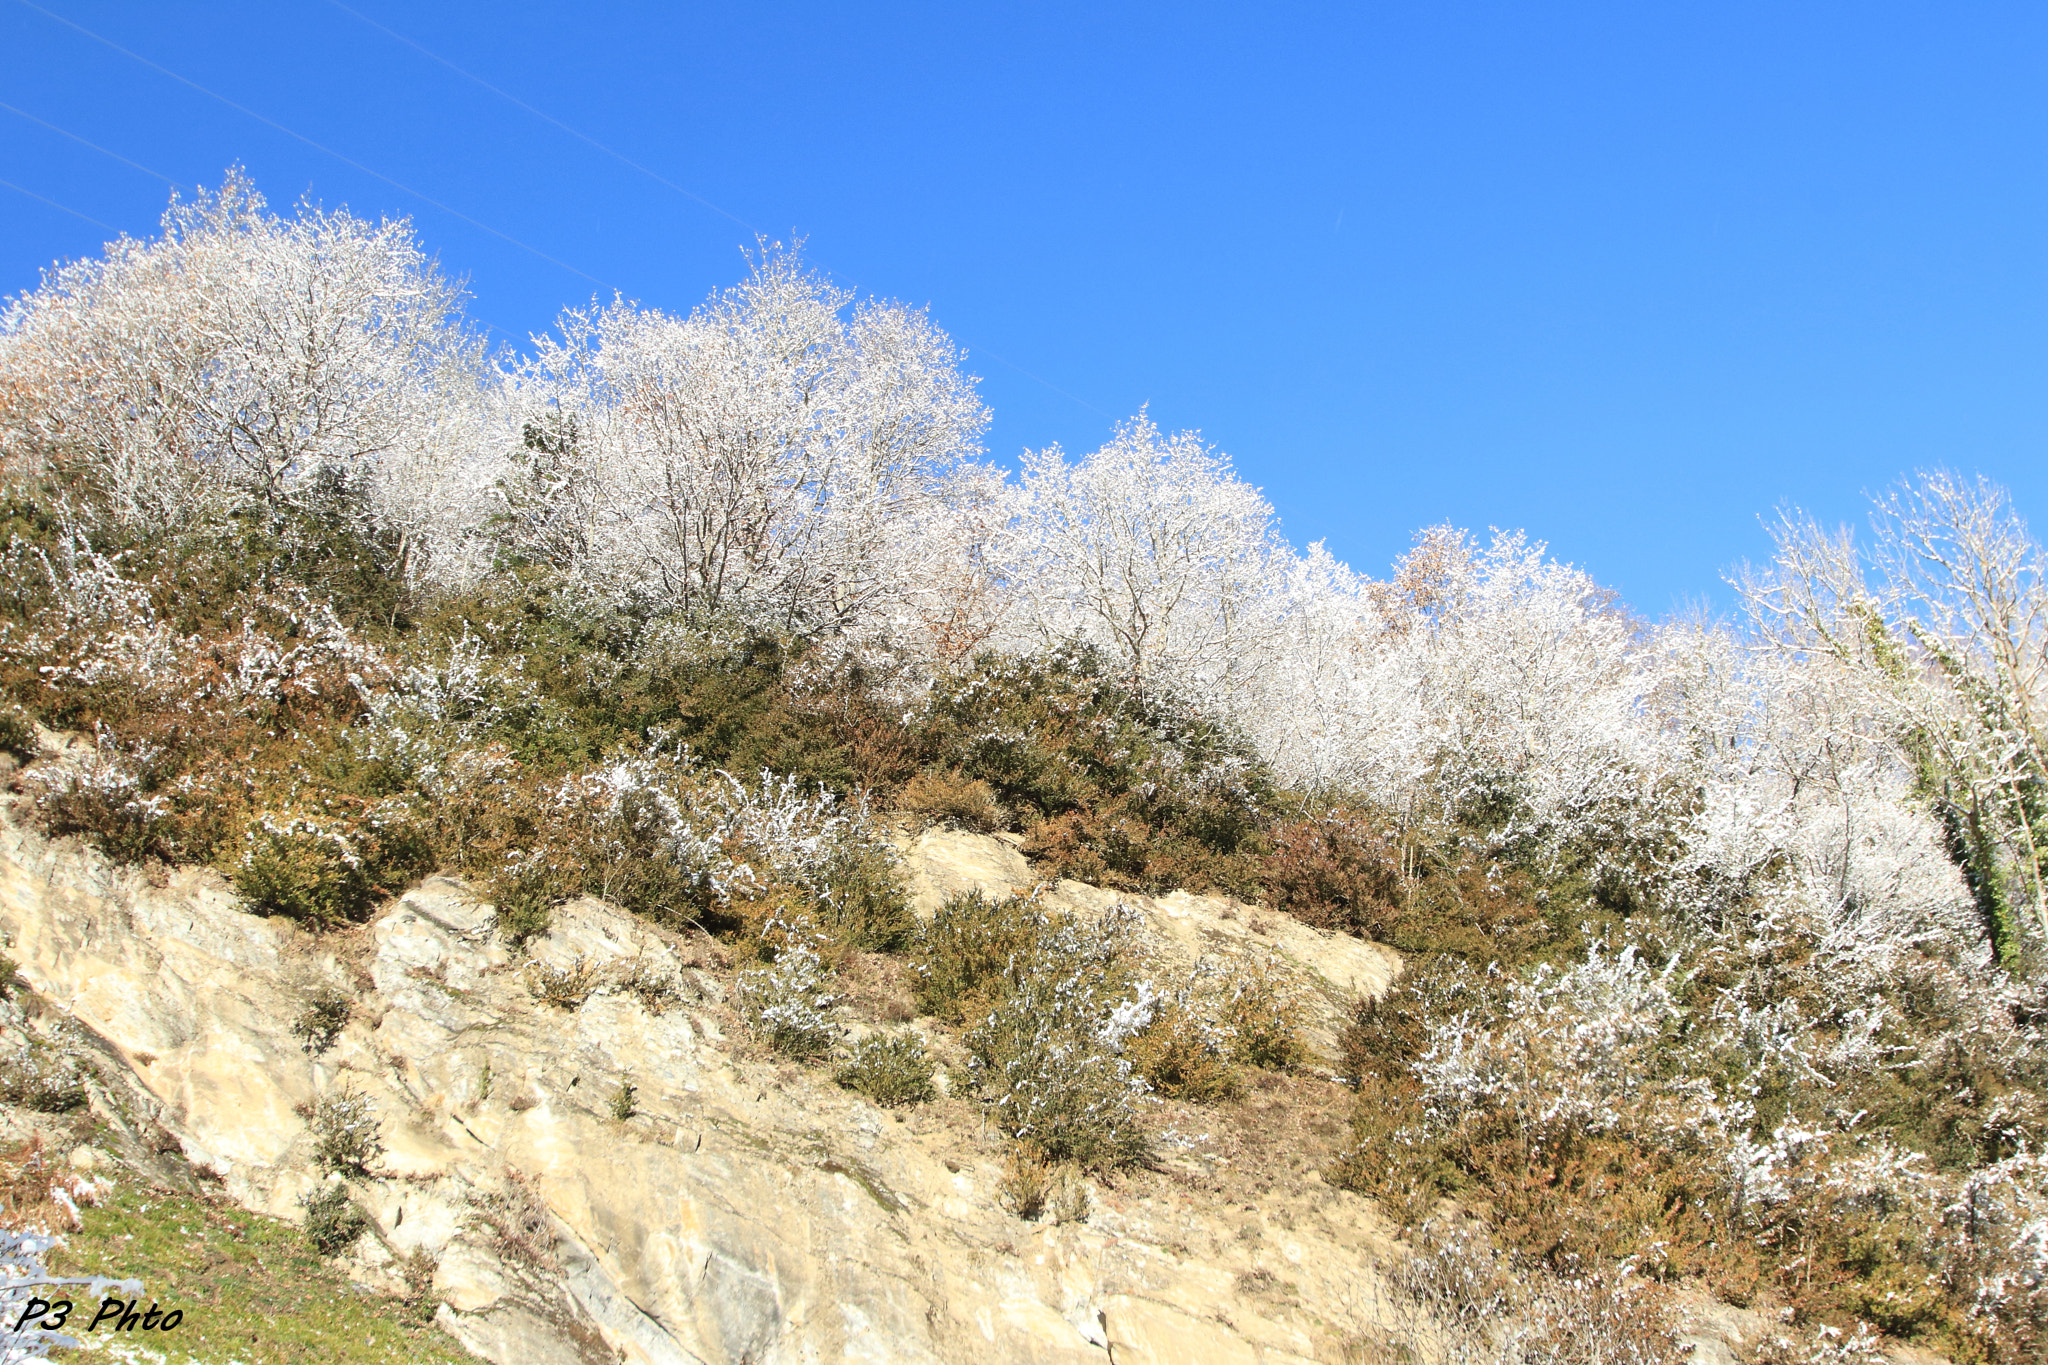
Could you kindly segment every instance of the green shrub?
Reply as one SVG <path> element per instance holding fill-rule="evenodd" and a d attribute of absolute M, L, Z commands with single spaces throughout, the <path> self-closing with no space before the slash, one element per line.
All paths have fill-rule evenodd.
<path fill-rule="evenodd" d="M 1287 1068 L 1303 1061 L 1307 1053 L 1300 1036 L 1300 1006 L 1298 993 L 1277 961 L 1267 958 L 1233 961 L 1218 979 L 1213 1011 L 1226 1040 L 1226 1050 L 1234 1064 L 1276 1070 Z"/>
<path fill-rule="evenodd" d="M 838 947 L 873 952 L 895 951 L 907 944 L 918 926 L 900 882 L 894 858 L 880 846 L 847 838 L 834 849 L 820 878 L 822 885 L 815 904 L 814 918 Z"/>
<path fill-rule="evenodd" d="M 544 887 L 531 882 L 515 880 L 495 888 L 495 928 L 514 951 L 523 951 L 533 940 L 546 936 L 552 923 L 553 898 Z"/>
<path fill-rule="evenodd" d="M 1224 963 L 1205 958 L 1165 987 L 1154 1003 L 1149 1022 L 1132 1037 L 1125 1053 L 1152 1089 L 1173 1099 L 1212 1104 L 1236 1093 L 1244 1066 L 1281 1069 L 1302 1058 L 1296 993 L 1278 962 L 1269 957 L 1234 957 Z"/>
<path fill-rule="evenodd" d="M 934 1097 L 934 1065 L 921 1040 L 911 1033 L 894 1037 L 872 1036 L 855 1045 L 847 1062 L 836 1073 L 837 1082 L 885 1107 L 926 1102 Z"/>
<path fill-rule="evenodd" d="M 370 1099 L 345 1082 L 338 1090 L 320 1098 L 314 1105 L 308 1128 L 313 1139 L 312 1163 L 322 1172 L 365 1176 L 384 1151 L 374 1105 Z"/>
<path fill-rule="evenodd" d="M 343 817 L 312 814 L 265 816 L 251 825 L 232 877 L 236 889 L 258 913 L 282 916 L 314 928 L 330 928 L 365 920 L 378 904 L 434 869 L 431 845 L 403 811 L 365 802 L 350 802 L 355 808 Z"/>
<path fill-rule="evenodd" d="M 21 707 L 0 704 L 0 752 L 11 755 L 24 763 L 36 756 L 37 747 L 34 723 Z"/>
<path fill-rule="evenodd" d="M 1156 1004 L 1150 1022 L 1132 1038 L 1126 1051 L 1132 1065 L 1154 1091 L 1170 1098 L 1210 1104 L 1228 1097 L 1238 1087 L 1238 1071 L 1228 1052 L 1228 1036 L 1202 1015 L 1186 991 L 1170 995 Z"/>
<path fill-rule="evenodd" d="M 332 985 L 321 983 L 308 993 L 304 1006 L 292 1022 L 292 1033 L 302 1040 L 308 1050 L 316 1054 L 323 1052 L 333 1044 L 346 1026 L 352 1013 L 353 1003 L 348 995 Z"/>
<path fill-rule="evenodd" d="M 638 1113 L 637 1100 L 638 1087 L 623 1077 L 612 1094 L 608 1106 L 612 1117 L 617 1121 L 623 1123 L 629 1121 Z"/>
<path fill-rule="evenodd" d="M 1069 1160 L 1096 1167 L 1115 1167 L 1141 1159 L 1150 1148 L 1139 1114 L 1148 1089 L 1123 1050 L 1149 1020 L 1150 1005 L 1130 992 L 1126 967 L 1136 914 L 1119 905 L 1093 925 L 1054 920 L 1009 968 L 1010 988 L 964 1036 L 972 1074 L 995 1123 L 1007 1135 L 1033 1144 L 1049 1161 Z"/>
<path fill-rule="evenodd" d="M 1032 900 L 1017 898 L 991 900 L 978 889 L 948 897 L 931 919 L 919 926 L 912 947 L 913 993 L 919 1011 L 955 1025 L 978 1019 L 1009 991 L 1031 951 L 1052 924 L 1051 918 Z"/>
<path fill-rule="evenodd" d="M 356 1205 L 341 1182 L 327 1182 L 299 1201 L 304 1211 L 305 1228 L 308 1238 L 321 1255 L 333 1257 L 346 1253 L 369 1228 L 369 1219 Z"/>

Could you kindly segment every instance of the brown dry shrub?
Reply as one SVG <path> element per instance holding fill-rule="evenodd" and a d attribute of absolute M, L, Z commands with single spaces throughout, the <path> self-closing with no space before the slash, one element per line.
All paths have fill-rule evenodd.
<path fill-rule="evenodd" d="M 1319 928 L 1349 932 L 1377 939 L 1385 937 L 1405 897 L 1396 843 L 1367 814 L 1347 807 L 1276 823 L 1268 836 L 1271 849 L 1264 860 L 1264 881 L 1271 905 Z"/>
<path fill-rule="evenodd" d="M 956 769 L 929 769 L 920 773 L 906 785 L 896 801 L 899 808 L 934 822 L 948 822 L 976 832 L 989 833 L 1005 827 L 1006 820 L 989 784 L 978 778 L 970 778 Z"/>
<path fill-rule="evenodd" d="M 1020 1219 L 1030 1222 L 1044 1211 L 1052 1186 L 1052 1169 L 1042 1153 L 1033 1144 L 1018 1142 L 1010 1147 L 996 1185 L 996 1196 L 1000 1206 Z"/>
<path fill-rule="evenodd" d="M 80 1225 L 77 1210 L 80 1205 L 97 1205 L 101 1186 L 66 1169 L 46 1150 L 41 1135 L 35 1135 L 0 1155 L 0 1219 L 9 1229 L 30 1226 L 77 1229 Z"/>
<path fill-rule="evenodd" d="M 536 960 L 528 963 L 524 973 L 525 982 L 529 995 L 539 1003 L 572 1012 L 579 1008 L 601 983 L 603 974 L 598 966 L 580 954 L 571 962 L 564 965 L 555 965 Z"/>
<path fill-rule="evenodd" d="M 1199 1103 L 1214 1103 L 1230 1097 L 1238 1085 L 1239 1072 L 1230 1055 L 1230 1036 L 1202 1015 L 1191 993 L 1183 991 L 1161 1001 L 1149 1024 L 1128 1042 L 1125 1055 L 1156 1092 L 1171 1098 Z"/>
<path fill-rule="evenodd" d="M 551 1274 L 559 1268 L 554 1235 L 546 1205 L 529 1178 L 508 1167 L 500 1191 L 473 1193 L 470 1197 L 470 1221 L 484 1236 L 489 1247 L 505 1260 L 544 1274 Z"/>
<path fill-rule="evenodd" d="M 642 954 L 616 963 L 606 976 L 606 984 L 614 991 L 631 995 L 637 999 L 648 1014 L 658 1016 L 682 1001 L 683 993 L 679 979 L 673 971 L 665 970 Z"/>

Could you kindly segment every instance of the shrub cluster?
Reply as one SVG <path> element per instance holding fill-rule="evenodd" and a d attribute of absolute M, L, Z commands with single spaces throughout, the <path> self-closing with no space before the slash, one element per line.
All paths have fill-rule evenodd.
<path fill-rule="evenodd" d="M 371 1099 L 345 1082 L 341 1087 L 316 1101 L 308 1124 L 313 1143 L 312 1162 L 321 1172 L 365 1176 L 384 1151 L 380 1135 L 381 1126 Z"/>
<path fill-rule="evenodd" d="M 972 1075 L 997 1126 L 1011 1137 L 1032 1143 L 1047 1159 L 1107 1167 L 1139 1160 L 1150 1146 L 1139 1116 L 1149 1089 L 1126 1054 L 1128 1042 L 1150 1022 L 1156 1001 L 1148 985 L 1129 980 L 1137 915 L 1119 904 L 1092 924 L 1035 912 L 1036 934 L 1006 968 L 1007 989 L 964 1034 Z"/>
<path fill-rule="evenodd" d="M 831 977 L 821 952 L 829 946 L 818 931 L 805 922 L 773 919 L 762 929 L 762 945 L 774 956 L 767 965 L 740 972 L 735 988 L 741 1013 L 751 1028 L 775 1050 L 800 1058 L 816 1057 L 829 1050 L 840 1032 L 828 1013 L 840 1000 L 828 990 Z"/>
<path fill-rule="evenodd" d="M 0 1100 L 45 1113 L 57 1114 L 83 1109 L 90 1102 L 84 1079 L 77 1066 L 48 1044 L 30 1041 L 0 1059 Z"/>
<path fill-rule="evenodd" d="M 299 1201 L 304 1211 L 304 1223 L 308 1238 L 321 1256 L 339 1256 L 348 1251 L 370 1227 L 370 1220 L 356 1204 L 342 1183 L 335 1181 L 324 1183 Z"/>
<path fill-rule="evenodd" d="M 835 1075 L 838 1083 L 886 1107 L 925 1102 L 935 1097 L 934 1065 L 922 1041 L 913 1033 L 891 1037 L 875 1034 L 856 1044 Z"/>
<path fill-rule="evenodd" d="M 319 1054 L 331 1047 L 345 1028 L 353 1011 L 353 1002 L 347 994 L 331 984 L 320 983 L 307 992 L 303 1006 L 291 1023 L 293 1035 L 300 1038 L 309 1052 Z"/>
<path fill-rule="evenodd" d="M 1814 972 L 1815 942 L 1788 923 L 1761 954 L 1755 941 L 1667 955 L 1593 945 L 1577 964 L 1489 975 L 1451 956 L 1425 963 L 1386 998 L 1361 1008 L 1345 1039 L 1345 1060 L 1359 1087 L 1351 1150 L 1330 1174 L 1337 1183 L 1371 1194 L 1416 1225 L 1427 1221 L 1444 1195 L 1484 1202 L 1511 1253 L 1568 1280 L 1588 1268 L 1628 1264 L 1657 1281 L 1703 1283 L 1732 1303 L 1769 1297 L 1787 1306 L 1797 1327 L 1785 1341 L 1855 1336 L 1861 1324 L 1971 1360 L 2024 1360 L 2048 1322 L 2048 1280 L 2025 1230 L 2048 1206 L 2048 1172 L 2031 1152 L 2046 1118 L 2030 1081 L 2045 1060 L 2028 1025 L 1979 1013 L 1976 1029 L 1931 1037 L 1910 1025 L 1904 1001 L 1967 1013 L 1971 986 L 1938 963 L 1899 964 L 1898 1005 L 1875 1013 L 1828 993 L 1829 972 Z"/>
<path fill-rule="evenodd" d="M 1103 654 L 1072 645 L 1039 657 L 984 655 L 970 669 L 938 682 L 918 727 L 920 741 L 943 772 L 979 781 L 1022 822 L 1028 853 L 1055 873 L 1110 887 L 1152 891 L 1177 886 L 1255 896 L 1261 828 L 1272 794 L 1272 777 L 1242 737 L 1191 707 L 1155 693 L 1139 693 L 1117 680 Z"/>
<path fill-rule="evenodd" d="M 1133 1035 L 1126 1049 L 1133 1065 L 1157 1094 L 1203 1104 L 1224 1100 L 1236 1092 L 1245 1066 L 1282 1069 L 1299 1061 L 1304 1051 L 1298 1035 L 1298 1008 L 1295 995 L 1277 961 L 1236 955 L 1228 960 L 1202 959 L 1177 980 L 1168 980 L 1153 999 L 1150 1019 Z"/>

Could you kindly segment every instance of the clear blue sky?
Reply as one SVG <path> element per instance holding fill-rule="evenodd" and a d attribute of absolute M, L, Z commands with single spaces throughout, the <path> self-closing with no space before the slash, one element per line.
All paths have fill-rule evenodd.
<path fill-rule="evenodd" d="M 641 301 L 683 311 L 740 274 L 751 231 L 807 237 L 813 257 L 853 288 L 921 303 L 967 347 L 994 411 L 993 454 L 1049 443 L 1089 450 L 1143 403 L 1164 426 L 1199 428 L 1268 493 L 1297 543 L 1323 538 L 1360 569 L 1380 573 L 1420 525 L 1524 527 L 1658 617 L 1689 597 L 1727 605 L 1721 570 L 1765 549 L 1756 516 L 1789 499 L 1830 518 L 1861 517 L 1861 492 L 1940 462 L 1997 477 L 2048 528 L 2048 5 L 1730 4 L 1260 6 L 451 4 L 350 0 L 364 15 L 689 191 L 646 176 L 325 0 L 192 4 L 39 0 L 49 11 Z M 448 268 L 469 278 L 480 318 L 518 339 L 600 287 L 132 59 L 16 0 L 0 0 L 0 100 L 188 186 L 243 161 L 275 204 L 303 195 L 368 214 L 408 214 Z M 151 232 L 167 192 L 160 180 L 0 109 L 0 178 L 122 231 Z M 105 229 L 0 188 L 0 294 L 28 288 L 52 259 L 95 252 Z"/>

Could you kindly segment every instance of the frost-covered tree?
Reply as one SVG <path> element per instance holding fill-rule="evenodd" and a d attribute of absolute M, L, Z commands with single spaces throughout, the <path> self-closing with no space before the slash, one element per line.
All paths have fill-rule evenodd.
<path fill-rule="evenodd" d="M 1662 678 L 1658 654 L 1644 645 L 1640 628 L 1582 571 L 1547 559 L 1542 545 L 1518 534 L 1499 534 L 1484 548 L 1449 527 L 1426 530 L 1388 582 L 1367 584 L 1318 552 L 1296 562 L 1272 650 L 1244 708 L 1245 722 L 1292 781 L 1355 790 L 1411 824 L 1471 819 L 1503 839 L 1609 837 L 1624 809 L 1646 798 L 1666 763 L 1664 735 L 1647 707 Z"/>
<path fill-rule="evenodd" d="M 732 612 L 796 629 L 830 630 L 906 614 L 971 557 L 977 536 L 975 455 L 987 415 L 951 341 L 917 309 L 874 301 L 858 305 L 787 251 L 765 246 L 748 279 L 684 318 L 621 301 L 568 312 L 520 375 L 516 396 L 527 413 L 528 470 L 513 501 L 517 535 L 604 594 L 697 618 Z"/>
<path fill-rule="evenodd" d="M 1829 532 L 1799 513 L 1786 512 L 1774 528 L 1778 551 L 1772 567 L 1747 573 L 1740 583 L 1760 640 L 1831 684 L 1866 721 L 1864 728 L 1907 761 L 1918 797 L 1940 822 L 1950 855 L 1962 868 L 1994 949 L 2010 962 L 2029 933 L 2048 937 L 2048 897 L 2042 883 L 2048 864 L 2048 762 L 2048 560 L 1997 486 L 1938 471 L 1897 489 L 1875 504 L 1870 548 L 1862 551 L 1847 528 Z"/>
<path fill-rule="evenodd" d="M 117 240 L 100 257 L 49 271 L 40 288 L 12 302 L 0 324 L 0 452 L 17 469 L 49 472 L 87 494 L 88 511 L 126 525 L 179 528 L 240 511 L 331 507 L 339 499 L 390 508 L 411 553 L 438 532 L 444 544 L 478 508 L 451 509 L 439 475 L 480 440 L 486 366 L 482 343 L 462 321 L 460 292 L 421 251 L 407 221 L 372 222 L 302 204 L 290 218 L 271 214 L 242 172 L 233 169 L 218 190 L 169 207 L 157 241 Z"/>
<path fill-rule="evenodd" d="M 1022 628 L 1040 643 L 1074 637 L 1102 646 L 1122 662 L 1132 684 L 1227 704 L 1262 663 L 1259 654 L 1272 625 L 1273 598 L 1285 557 L 1270 507 L 1257 490 L 1237 477 L 1226 459 L 1189 431 L 1167 436 L 1143 413 L 1120 425 L 1111 441 L 1093 454 L 1069 463 L 1058 446 L 1025 455 L 1018 505 L 1004 549 L 1005 571 L 1017 595 Z"/>

